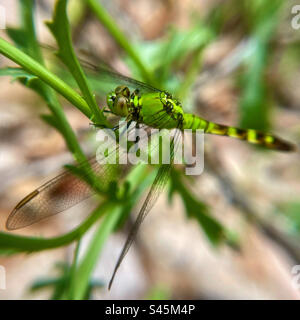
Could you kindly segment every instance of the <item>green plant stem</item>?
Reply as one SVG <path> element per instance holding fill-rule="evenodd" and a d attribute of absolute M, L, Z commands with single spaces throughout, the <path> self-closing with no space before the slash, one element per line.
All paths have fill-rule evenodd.
<path fill-rule="evenodd" d="M 63 137 L 67 146 L 72 153 L 75 159 L 79 162 L 85 161 L 86 159 L 84 154 L 81 149 L 79 144 L 77 141 L 76 136 L 71 127 L 65 115 L 59 102 L 55 91 L 45 83 L 41 82 L 39 85 L 40 90 L 35 90 L 39 93 L 42 94 L 45 99 L 47 103 L 49 108 L 53 115 L 55 124 L 57 124 L 56 128 L 59 130 Z M 27 35 L 25 51 L 29 56 L 44 66 L 44 61 L 36 36 L 34 21 L 34 0 L 29 0 L 25 2 L 21 0 L 19 1 L 20 7 L 22 28 L 18 30 L 21 34 L 23 31 Z M 32 83 L 34 84 L 34 80 Z"/>
<path fill-rule="evenodd" d="M 87 251 L 86 252 L 81 264 L 78 267 L 77 272 L 76 283 L 74 284 L 75 288 L 74 293 L 75 294 L 74 299 L 79 300 L 84 298 L 86 294 L 87 287 L 93 269 L 99 257 L 99 253 L 103 247 L 104 244 L 109 236 L 113 231 L 117 223 L 121 216 L 122 212 L 122 207 L 117 207 L 110 211 L 106 216 L 94 235 L 92 240 Z"/>
<path fill-rule="evenodd" d="M 99 1 L 93 0 L 85 0 L 92 11 L 99 20 L 105 27 L 116 41 L 132 59 L 140 70 L 143 77 L 146 82 L 152 85 L 156 85 L 156 84 L 152 76 L 145 66 L 136 52 L 130 44 L 126 37 L 122 32 L 113 19 L 101 5 Z"/>
<path fill-rule="evenodd" d="M 196 78 L 199 73 L 199 70 L 201 66 L 202 61 L 202 57 L 203 47 L 201 46 L 200 48 L 196 49 L 193 56 L 188 69 L 177 93 L 178 98 L 182 101 L 184 101 L 189 93 Z"/>
<path fill-rule="evenodd" d="M 43 65 L 43 59 L 38 42 L 36 41 L 36 37 L 34 19 L 33 15 L 34 7 L 34 0 L 29 0 L 25 1 L 19 0 L 20 10 L 21 16 L 22 30 L 26 30 L 26 34 L 30 35 L 27 40 L 26 43 L 26 47 L 27 51 L 26 51 L 30 57 L 34 58 Z"/>
<path fill-rule="evenodd" d="M 69 283 L 68 292 L 66 292 L 66 297 L 67 295 L 68 300 L 73 300 L 75 296 L 75 290 L 74 285 L 76 282 L 76 271 L 78 263 L 79 252 L 80 248 L 80 239 L 79 239 L 76 244 L 75 250 L 74 251 L 74 255 L 73 262 L 69 270 L 69 280 L 68 278 Z"/>
<path fill-rule="evenodd" d="M 51 249 L 67 245 L 77 239 L 80 239 L 87 230 L 110 209 L 113 205 L 107 202 L 105 202 L 92 212 L 92 213 L 84 222 L 75 229 L 68 233 L 58 237 L 48 238 L 48 239 L 37 237 L 27 237 L 15 235 L 4 233 L 0 233 L 0 251 L 15 252 L 21 251 L 34 252 L 49 249 Z"/>
<path fill-rule="evenodd" d="M 62 95 L 90 119 L 92 118 L 92 114 L 89 107 L 83 98 L 64 82 L 55 75 L 49 71 L 40 64 L 2 38 L 0 38 L 0 53 L 16 63 L 30 73 L 36 76 Z"/>
<path fill-rule="evenodd" d="M 66 9 L 67 9 L 67 0 L 58 0 L 56 3 L 55 10 L 53 16 L 53 20 L 46 23 L 56 40 L 59 48 L 59 50 L 57 54 L 63 62 L 66 65 L 76 81 L 93 115 L 92 121 L 97 123 L 103 125 L 107 126 L 108 124 L 100 109 L 90 88 L 83 71 L 78 61 L 73 48 L 72 44 L 69 21 L 67 15 Z"/>
<path fill-rule="evenodd" d="M 128 200 L 121 206 L 113 208 L 111 212 L 108 213 L 95 233 L 91 242 L 90 242 L 88 250 L 82 260 L 77 270 L 75 278 L 77 282 L 75 285 L 77 289 L 73 291 L 76 293 L 76 299 L 83 299 L 85 296 L 88 289 L 89 281 L 102 249 L 105 242 L 110 233 L 112 233 L 122 222 L 131 212 L 133 208 L 146 189 L 153 181 L 156 175 L 156 170 L 152 171 L 150 175 L 146 165 L 141 164 L 135 167 L 130 173 L 126 180 L 131 185 L 131 194 Z"/>
<path fill-rule="evenodd" d="M 76 136 L 68 122 L 60 104 L 57 98 L 56 92 L 51 87 L 35 76 L 23 69 L 20 68 L 20 75 L 14 77 L 17 79 L 23 84 L 37 93 L 45 100 L 52 114 L 53 115 L 43 115 L 44 120 L 45 120 L 62 134 L 67 146 L 72 153 L 74 158 L 80 162 L 85 160 L 85 157 L 77 141 Z M 34 21 L 34 1 L 32 0 L 25 1 L 19 0 L 21 23 L 20 28 L 7 28 L 7 33 L 19 49 L 26 55 L 26 54 L 32 59 L 39 63 L 44 67 L 44 60 L 36 37 Z M 8 69 L 10 68 L 4 68 L 0 70 L 4 75 Z M 14 72 L 12 71 L 11 75 L 13 76 Z M 15 72 L 18 68 L 14 68 Z"/>

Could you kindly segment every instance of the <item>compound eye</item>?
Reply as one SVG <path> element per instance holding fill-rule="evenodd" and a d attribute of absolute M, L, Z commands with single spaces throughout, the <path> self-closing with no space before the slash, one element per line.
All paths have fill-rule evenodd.
<path fill-rule="evenodd" d="M 114 109 L 116 114 L 120 116 L 125 117 L 128 115 L 128 105 L 127 98 L 121 95 L 118 95 L 114 103 Z"/>
<path fill-rule="evenodd" d="M 129 88 L 123 85 L 122 86 L 118 86 L 115 90 L 116 95 L 122 95 L 127 98 L 129 98 L 130 94 Z"/>
<path fill-rule="evenodd" d="M 124 86 L 118 86 L 117 88 L 116 86 L 115 93 L 116 95 L 120 94 L 122 91 Z"/>
<path fill-rule="evenodd" d="M 126 86 L 122 92 L 125 97 L 128 98 L 130 97 L 130 91 L 128 87 L 127 88 Z"/>

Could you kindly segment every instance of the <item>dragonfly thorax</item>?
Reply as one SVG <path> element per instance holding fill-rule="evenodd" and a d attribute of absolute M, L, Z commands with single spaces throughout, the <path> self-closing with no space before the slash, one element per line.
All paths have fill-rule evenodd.
<path fill-rule="evenodd" d="M 107 103 L 111 112 L 119 116 L 129 118 L 134 121 L 141 122 L 153 127 L 159 128 L 163 125 L 167 128 L 180 128 L 183 120 L 184 113 L 181 105 L 179 101 L 175 99 L 172 95 L 165 91 L 160 91 L 140 94 L 140 90 L 136 89 L 132 93 L 127 86 L 123 85 L 119 86 L 107 96 Z"/>

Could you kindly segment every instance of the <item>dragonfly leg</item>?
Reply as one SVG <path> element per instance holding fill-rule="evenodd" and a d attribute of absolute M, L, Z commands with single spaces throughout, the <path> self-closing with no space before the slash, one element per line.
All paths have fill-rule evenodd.
<path fill-rule="evenodd" d="M 133 121 L 134 120 L 129 119 L 127 122 L 126 126 L 126 130 L 128 130 L 130 127 Z"/>
<path fill-rule="evenodd" d="M 120 127 L 119 125 L 116 126 L 112 128 L 113 131 L 117 131 Z"/>
<path fill-rule="evenodd" d="M 118 130 L 125 125 L 122 124 L 122 126 L 118 125 L 112 128 L 112 129 L 114 132 Z M 126 124 L 126 130 L 125 127 L 121 134 L 122 136 L 128 128 L 129 128 L 130 124 L 128 126 L 128 121 Z"/>

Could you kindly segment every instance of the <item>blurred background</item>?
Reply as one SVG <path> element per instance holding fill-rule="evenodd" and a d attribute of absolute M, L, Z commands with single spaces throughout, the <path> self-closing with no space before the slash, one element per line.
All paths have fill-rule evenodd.
<path fill-rule="evenodd" d="M 140 229 L 138 236 L 121 267 L 111 291 L 107 291 L 107 284 L 120 251 L 126 239 L 129 228 L 127 224 L 106 241 L 93 272 L 90 298 L 103 299 L 300 299 L 300 288 L 293 287 L 292 267 L 300 264 L 300 169 L 299 152 L 285 153 L 266 151 L 226 137 L 206 136 L 205 141 L 205 168 L 203 174 L 188 180 L 188 192 L 198 205 L 205 206 L 210 215 L 226 230 L 226 239 L 213 242 L 196 219 L 190 219 L 182 198 L 183 192 L 173 192 L 172 201 L 168 201 L 169 188 L 159 199 Z M 192 112 L 214 122 L 270 131 L 299 145 L 300 139 L 300 70 L 299 65 L 300 43 L 300 29 L 293 28 L 292 19 L 297 15 L 290 12 L 297 1 L 180 0 L 102 0 L 101 4 L 126 36 L 146 67 L 151 71 L 159 87 L 176 93 L 181 99 L 185 111 Z M 5 221 L 15 204 L 27 194 L 59 172 L 63 165 L 73 161 L 59 133 L 42 121 L 40 115 L 47 112 L 46 104 L 32 91 L 8 77 L 0 77 L 0 230 L 5 232 Z M 55 297 L 57 282 L 73 259 L 74 245 L 30 254 L 4 255 L 0 257 L 0 264 L 6 268 L 6 290 L 0 290 L 0 299 L 47 299 Z M 69 13 L 74 43 L 79 50 L 92 53 L 121 73 L 140 79 L 144 76 L 89 8 L 85 1 L 69 1 Z M 63 213 L 34 225 L 14 232 L 19 235 L 48 237 L 64 234 L 79 224 L 95 206 L 95 199 L 89 199 Z M 44 22 L 51 19 L 55 1 L 42 0 L 37 2 L 35 19 L 38 37 L 43 44 L 56 45 Z M 88 119 L 63 99 L 61 99 L 66 114 L 83 148 L 88 142 L 90 128 Z M 6 10 L 6 24 L 10 27 L 19 27 L 19 6 L 17 0 L 0 2 Z M 82 239 L 79 253 L 86 251 L 96 228 L 92 228 Z M 12 63 L 1 56 L 1 68 Z M 0 30 L 1 37 L 9 39 L 5 30 Z M 135 207 L 135 213 L 141 205 L 141 201 Z"/>

